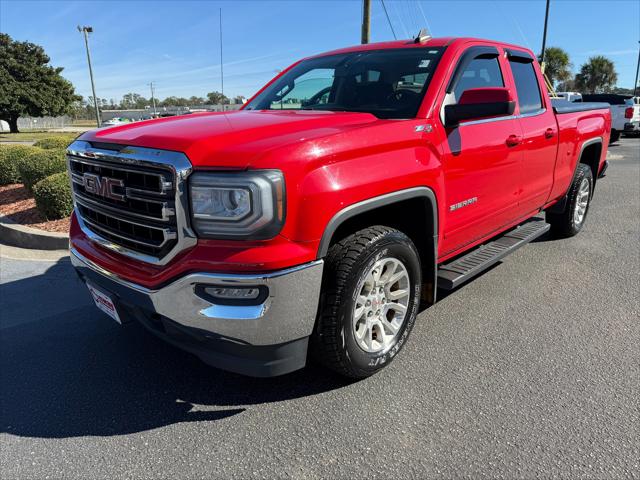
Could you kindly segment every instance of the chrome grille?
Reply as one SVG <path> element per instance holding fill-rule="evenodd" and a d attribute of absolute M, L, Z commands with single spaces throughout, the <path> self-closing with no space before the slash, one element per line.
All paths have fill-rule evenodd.
<path fill-rule="evenodd" d="M 84 232 L 103 246 L 150 263 L 165 263 L 179 251 L 195 243 L 195 239 L 188 225 L 184 180 L 190 172 L 190 165 L 185 156 L 176 152 L 163 151 L 117 145 L 101 145 L 96 149 L 89 142 L 76 141 L 69 147 L 67 156 L 77 217 Z M 87 176 L 114 183 L 108 192 L 94 189 L 87 181 Z"/>

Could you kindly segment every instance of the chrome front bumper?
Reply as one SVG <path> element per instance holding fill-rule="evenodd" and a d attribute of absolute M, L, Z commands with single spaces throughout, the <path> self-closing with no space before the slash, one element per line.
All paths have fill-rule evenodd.
<path fill-rule="evenodd" d="M 186 275 L 163 287 L 154 290 L 129 282 L 106 270 L 85 257 L 71 247 L 71 262 L 83 279 L 95 282 L 109 293 L 115 295 L 116 304 L 120 301 L 167 318 L 181 326 L 207 334 L 213 334 L 218 338 L 245 345 L 262 346 L 281 344 L 310 336 L 314 326 L 319 300 L 323 267 L 322 260 L 274 272 L 262 274 L 220 274 L 203 272 Z M 262 304 L 245 306 L 217 305 L 195 294 L 195 285 L 216 286 L 266 286 L 269 295 Z"/>

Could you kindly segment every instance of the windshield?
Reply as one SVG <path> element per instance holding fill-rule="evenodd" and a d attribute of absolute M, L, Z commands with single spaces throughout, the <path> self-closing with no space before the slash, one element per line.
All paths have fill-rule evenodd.
<path fill-rule="evenodd" d="M 284 74 L 245 107 L 249 110 L 320 110 L 362 112 L 370 113 L 380 118 L 414 118 L 444 48 L 411 48 L 362 51 L 318 57 L 303 61 Z"/>

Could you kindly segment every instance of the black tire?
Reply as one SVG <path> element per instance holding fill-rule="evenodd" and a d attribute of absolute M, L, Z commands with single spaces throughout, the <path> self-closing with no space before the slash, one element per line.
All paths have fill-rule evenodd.
<path fill-rule="evenodd" d="M 616 130 L 611 130 L 609 144 L 617 142 L 619 139 L 621 134 L 620 131 Z"/>
<path fill-rule="evenodd" d="M 559 213 L 546 212 L 546 220 L 551 226 L 552 235 L 558 238 L 565 238 L 577 235 L 583 227 L 585 222 L 593 193 L 593 175 L 590 167 L 580 162 L 577 167 L 576 173 L 567 193 L 567 199 L 564 211 Z M 577 223 L 574 215 L 577 205 L 580 188 L 585 179 L 589 185 L 589 192 L 586 209 L 581 221 Z"/>
<path fill-rule="evenodd" d="M 420 302 L 421 270 L 419 255 L 413 242 L 402 232 L 385 226 L 374 226 L 354 233 L 331 247 L 326 258 L 322 292 L 319 313 L 311 344 L 314 357 L 326 366 L 345 376 L 353 378 L 364 378 L 373 374 L 391 362 L 404 345 L 414 325 Z M 387 348 L 375 353 L 365 351 L 358 343 L 355 336 L 353 321 L 358 288 L 377 261 L 385 258 L 399 260 L 406 269 L 409 280 L 408 292 L 409 296 L 404 322 Z"/>

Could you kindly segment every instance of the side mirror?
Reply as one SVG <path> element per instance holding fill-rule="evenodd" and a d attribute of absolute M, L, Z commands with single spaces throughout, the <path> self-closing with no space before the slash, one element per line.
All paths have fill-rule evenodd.
<path fill-rule="evenodd" d="M 503 87 L 490 87 L 488 88 L 478 88 L 465 90 L 461 96 L 457 104 L 446 105 L 444 113 L 445 119 L 445 126 L 450 128 L 458 126 L 460 121 L 481 119 L 500 116 L 512 115 L 515 109 L 515 103 L 508 89 Z"/>

